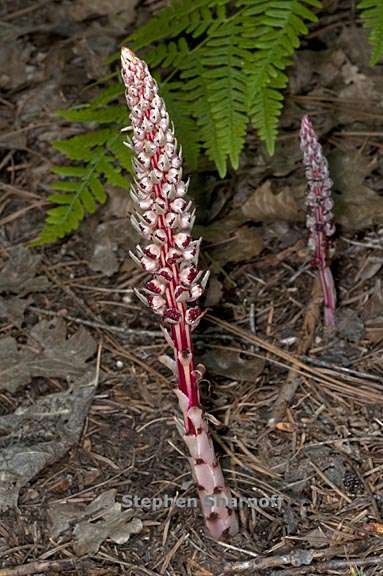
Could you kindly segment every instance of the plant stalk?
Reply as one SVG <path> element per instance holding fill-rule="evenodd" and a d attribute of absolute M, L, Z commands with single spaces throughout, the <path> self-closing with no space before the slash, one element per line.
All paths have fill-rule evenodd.
<path fill-rule="evenodd" d="M 336 324 L 335 314 L 336 302 L 336 294 L 334 281 L 329 262 L 333 245 L 332 237 L 335 231 L 335 226 L 333 220 L 333 202 L 331 196 L 332 182 L 329 177 L 328 165 L 309 117 L 304 115 L 301 122 L 300 138 L 306 177 L 308 184 L 308 191 L 306 203 L 307 207 L 307 216 L 306 221 L 309 234 L 308 245 L 313 254 L 312 264 L 318 269 L 324 304 L 324 325 L 330 331 L 334 331 Z"/>
<path fill-rule="evenodd" d="M 225 484 L 221 468 L 216 457 L 213 444 L 203 412 L 200 406 L 199 381 L 203 375 L 203 366 L 195 366 L 191 337 L 191 332 L 198 324 L 204 313 L 195 303 L 202 294 L 210 274 L 200 272 L 197 268 L 200 241 L 193 240 L 190 233 L 194 220 L 194 212 L 185 198 L 189 182 L 182 181 L 182 157 L 163 101 L 158 94 L 157 84 L 152 77 L 145 62 L 141 60 L 128 48 L 123 48 L 121 56 L 122 66 L 122 76 L 126 89 L 127 102 L 130 109 L 132 139 L 127 144 L 135 154 L 134 164 L 136 176 L 136 182 L 131 194 L 139 209 L 132 217 L 132 223 L 148 243 L 143 247 L 137 246 L 137 253 L 130 253 L 133 259 L 152 275 L 142 291 L 136 291 L 138 297 L 160 317 L 165 338 L 174 351 L 174 361 L 166 357 L 166 364 L 172 368 L 178 383 L 176 393 L 184 421 L 184 439 L 190 454 L 189 460 L 201 503 L 206 525 L 212 537 L 216 539 L 235 534 L 238 530 L 237 518 L 230 506 L 231 497 L 229 489 Z"/>

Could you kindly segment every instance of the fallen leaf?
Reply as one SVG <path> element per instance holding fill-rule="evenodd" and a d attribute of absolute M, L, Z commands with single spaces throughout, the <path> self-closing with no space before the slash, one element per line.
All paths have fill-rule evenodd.
<path fill-rule="evenodd" d="M 107 75 L 110 70 L 107 63 L 108 56 L 112 53 L 115 48 L 115 42 L 114 38 L 106 33 L 103 33 L 103 29 L 97 29 L 97 25 L 95 21 L 92 24 L 93 31 L 97 31 L 99 33 L 92 33 L 89 29 L 89 37 L 84 36 L 77 42 L 73 45 L 73 52 L 82 61 L 87 79 L 97 79 L 102 76 Z M 94 5 L 88 3 L 88 6 Z"/>
<path fill-rule="evenodd" d="M 135 209 L 133 200 L 132 199 L 125 189 L 114 187 L 110 185 L 108 187 L 108 202 L 105 208 L 105 221 L 112 221 L 118 219 L 117 221 L 122 220 L 126 218 L 126 225 L 127 229 L 130 229 L 130 216 Z"/>
<path fill-rule="evenodd" d="M 345 100 L 355 100 L 359 101 L 365 110 L 375 102 L 376 107 L 379 107 L 380 96 L 375 86 L 373 79 L 360 72 L 358 66 L 355 66 L 348 61 L 341 67 L 341 73 L 346 86 L 339 91 L 338 98 Z M 348 121 L 348 114 L 343 117 L 341 108 L 340 107 L 339 116 L 339 122 Z"/>
<path fill-rule="evenodd" d="M 94 239 L 91 259 L 89 265 L 92 270 L 103 273 L 107 276 L 111 276 L 119 269 L 120 263 L 117 257 L 118 249 L 121 248 L 121 252 L 125 254 L 135 247 L 137 240 L 136 234 L 130 223 L 130 219 L 126 218 L 108 220 L 97 226 L 96 232 L 94 234 Z"/>
<path fill-rule="evenodd" d="M 46 290 L 50 285 L 49 280 L 44 276 L 36 276 L 38 267 L 42 257 L 23 247 L 16 247 L 9 251 L 9 258 L 3 267 L 0 273 L 0 292 L 9 292 L 23 296 L 31 292 L 37 292 Z"/>
<path fill-rule="evenodd" d="M 21 405 L 14 413 L 0 417 L 0 510 L 5 510 L 17 506 L 18 498 L 20 489 L 36 476 L 46 466 L 51 465 L 64 456 L 71 447 L 78 442 L 92 400 L 98 383 L 94 369 L 87 371 L 81 378 L 75 382 L 70 390 L 45 396 L 32 405 L 25 406 Z"/>
<path fill-rule="evenodd" d="M 214 307 L 219 303 L 222 298 L 223 292 L 223 286 L 221 282 L 214 276 L 210 278 L 207 288 L 204 304 L 205 307 Z"/>
<path fill-rule="evenodd" d="M 21 298 L 32 292 L 38 292 L 46 290 L 50 285 L 49 280 L 44 276 L 37 276 L 37 270 L 41 260 L 40 256 L 21 246 L 10 250 L 8 261 L 4 264 L 0 273 L 0 289 L 5 295 L 0 297 L 0 317 L 6 318 L 16 326 L 20 328 L 23 322 L 25 310 L 32 300 Z M 17 294 L 17 296 L 10 296 L 9 293 Z"/>
<path fill-rule="evenodd" d="M 210 250 L 209 253 L 212 259 L 213 263 L 216 262 L 223 266 L 228 263 L 235 263 L 243 261 L 250 260 L 259 255 L 263 247 L 263 242 L 261 237 L 257 231 L 253 228 L 245 226 L 241 226 L 228 241 Z"/>
<path fill-rule="evenodd" d="M 102 224 L 97 227 L 95 242 L 93 248 L 93 252 L 89 266 L 94 271 L 99 271 L 107 276 L 111 276 L 119 269 L 119 264 L 115 252 L 116 246 L 113 242 L 110 236 L 105 229 L 105 224 Z"/>
<path fill-rule="evenodd" d="M 337 39 L 337 43 L 343 50 L 352 63 L 357 64 L 360 68 L 365 69 L 369 64 L 371 50 L 364 29 L 356 25 L 356 22 L 347 26 L 343 27 Z"/>
<path fill-rule="evenodd" d="M 87 506 L 68 503 L 58 503 L 51 506 L 48 512 L 52 529 L 52 537 L 56 538 L 73 527 L 72 535 L 74 538 L 73 547 L 76 553 L 81 556 L 88 554 L 96 553 L 103 542 L 108 538 L 117 544 L 125 544 L 129 540 L 131 535 L 141 532 L 143 525 L 141 519 L 134 517 L 135 511 L 131 509 L 122 511 L 121 503 L 115 502 L 116 490 L 112 489 L 103 493 Z"/>
<path fill-rule="evenodd" d="M 225 217 L 206 226 L 195 225 L 193 230 L 197 238 L 200 236 L 206 241 L 213 243 L 218 243 L 224 240 L 234 231 L 244 224 L 245 219 L 240 210 L 234 209 Z"/>
<path fill-rule="evenodd" d="M 376 163 L 358 153 L 360 152 L 346 154 L 339 151 L 334 151 L 329 157 L 330 172 L 334 183 L 335 214 L 336 222 L 343 226 L 349 230 L 359 230 L 383 223 L 383 197 L 364 184 L 366 178 L 374 168 Z"/>
<path fill-rule="evenodd" d="M 304 212 L 302 209 L 302 203 L 298 198 L 304 198 L 305 192 L 305 185 L 303 184 L 297 187 L 294 191 L 287 186 L 277 192 L 273 188 L 272 181 L 268 180 L 259 186 L 241 208 L 243 213 L 246 218 L 255 222 L 260 222 L 280 220 L 287 221 L 304 221 Z"/>
<path fill-rule="evenodd" d="M 0 340 L 0 389 L 5 389 L 14 392 L 19 388 L 28 384 L 32 377 L 31 371 L 28 363 L 32 360 L 31 355 L 28 350 L 23 354 L 18 350 L 17 343 L 15 339 L 11 337 L 5 337 Z"/>
<path fill-rule="evenodd" d="M 24 313 L 27 306 L 31 303 L 31 298 L 23 299 L 16 296 L 7 298 L 0 296 L 0 317 L 6 318 L 13 324 L 18 327 L 21 327 L 24 317 Z"/>
<path fill-rule="evenodd" d="M 32 329 L 27 345 L 19 345 L 13 337 L 7 337 L 0 339 L 0 388 L 13 392 L 29 383 L 33 377 L 56 377 L 79 376 L 85 373 L 88 368 L 85 362 L 96 352 L 96 343 L 89 333 L 82 327 L 72 336 L 66 339 L 66 328 L 63 320 L 59 318 L 52 321 L 41 321 Z"/>
<path fill-rule="evenodd" d="M 243 359 L 240 353 L 232 350 L 222 349 L 214 349 L 206 352 L 202 358 L 202 362 L 211 373 L 227 377 L 233 380 L 246 381 L 254 381 L 262 372 L 264 368 L 264 360 L 259 358 L 254 358 L 247 355 Z"/>

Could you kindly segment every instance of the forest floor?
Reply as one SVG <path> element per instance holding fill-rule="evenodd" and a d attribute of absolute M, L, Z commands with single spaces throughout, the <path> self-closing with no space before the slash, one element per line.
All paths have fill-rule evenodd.
<path fill-rule="evenodd" d="M 41 229 L 47 207 L 52 165 L 63 160 L 50 143 L 79 129 L 58 118 L 56 110 L 86 101 L 98 91 L 95 81 L 109 71 L 105 61 L 132 28 L 147 19 L 156 4 L 125 0 L 103 1 L 6 0 L 0 3 L 3 44 L 0 53 L 0 225 L 0 543 L 0 576 L 28 574 L 214 576 L 231 573 L 282 576 L 327 574 L 355 576 L 383 574 L 383 294 L 382 289 L 383 231 L 383 67 L 368 68 L 368 43 L 350 1 L 330 1 L 324 17 L 303 44 L 289 72 L 290 82 L 275 155 L 269 158 L 251 131 L 239 171 L 220 181 L 213 171 L 195 176 L 198 233 L 203 234 L 202 266 L 213 271 L 204 303 L 208 312 L 195 334 L 196 355 L 208 370 L 200 389 L 227 481 L 238 500 L 241 533 L 229 542 L 214 542 L 205 534 L 183 442 L 177 428 L 179 414 L 171 377 L 158 358 L 167 351 L 155 317 L 131 294 L 144 280 L 126 254 L 133 244 L 129 219 L 132 204 L 126 191 L 108 189 L 109 201 L 68 239 L 48 247 L 30 250 L 28 245 Z M 323 332 L 321 300 L 315 270 L 311 269 L 301 204 L 305 189 L 298 136 L 301 113 L 310 113 L 328 157 L 337 201 L 337 232 L 333 268 L 338 298 L 336 335 Z M 141 498 L 158 499 L 157 510 L 152 505 Z"/>

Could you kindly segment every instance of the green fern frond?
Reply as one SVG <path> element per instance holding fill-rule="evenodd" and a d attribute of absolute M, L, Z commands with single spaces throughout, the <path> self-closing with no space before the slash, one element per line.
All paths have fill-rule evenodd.
<path fill-rule="evenodd" d="M 121 172 L 122 168 L 126 171 L 131 171 L 131 153 L 123 144 L 123 138 L 118 131 L 111 129 L 101 129 L 72 137 L 67 140 L 54 142 L 54 146 L 71 160 L 81 161 L 81 165 L 55 166 L 52 171 L 64 179 L 52 182 L 50 187 L 58 193 L 51 194 L 48 199 L 51 203 L 56 205 L 48 210 L 44 227 L 32 245 L 37 246 L 57 241 L 77 229 L 85 216 L 94 213 L 98 204 L 103 204 L 107 198 L 105 190 L 106 184 L 128 189 L 131 183 Z M 116 164 L 116 157 L 121 161 Z M 122 147 L 125 153 L 122 156 Z"/>
<path fill-rule="evenodd" d="M 369 32 L 369 39 L 372 49 L 370 60 L 370 65 L 376 65 L 383 57 L 383 0 L 361 0 L 358 4 L 358 8 L 361 12 L 362 19 L 366 28 Z"/>
<path fill-rule="evenodd" d="M 134 33 L 125 41 L 137 51 L 154 43 L 176 37 L 184 33 L 190 34 L 194 39 L 207 32 L 211 27 L 215 25 L 217 16 L 222 20 L 223 14 L 222 10 L 229 2 L 229 0 L 174 0 L 170 6 L 163 9 L 146 24 Z"/>
<path fill-rule="evenodd" d="M 106 124 L 115 123 L 116 125 L 126 123 L 128 118 L 128 114 L 126 106 L 116 106 L 98 108 L 90 105 L 61 111 L 58 113 L 63 119 L 74 122 L 80 122 L 85 123 L 89 122 L 101 124 Z"/>
<path fill-rule="evenodd" d="M 288 79 L 284 71 L 291 62 L 291 56 L 299 46 L 301 35 L 307 34 L 308 30 L 306 22 L 317 22 L 317 17 L 309 7 L 321 9 L 321 1 L 314 0 L 237 0 L 237 5 L 243 8 L 243 41 L 246 46 L 256 48 L 251 57 L 252 64 L 247 68 L 249 99 L 250 99 L 249 114 L 253 124 L 257 130 L 260 138 L 265 142 L 269 153 L 273 155 L 278 123 L 282 108 L 283 98 L 281 92 L 286 86 Z"/>
<path fill-rule="evenodd" d="M 105 106 L 119 98 L 123 92 L 123 88 L 122 83 L 118 80 L 118 81 L 111 83 L 107 88 L 103 89 L 101 93 L 97 96 L 90 102 L 90 106 L 92 109 L 97 108 L 101 106 Z"/>
<path fill-rule="evenodd" d="M 145 59 L 150 67 L 155 68 L 161 66 L 164 68 L 171 68 L 169 67 L 179 68 L 186 59 L 190 57 L 191 50 L 185 38 L 181 37 L 180 39 L 157 45 L 153 48 L 145 53 Z"/>
<path fill-rule="evenodd" d="M 189 59 L 185 61 L 181 69 L 181 79 L 185 81 L 182 87 L 185 99 L 188 103 L 199 127 L 202 146 L 206 149 L 208 157 L 215 163 L 221 177 L 225 176 L 227 169 L 227 159 L 229 158 L 234 168 L 238 168 L 239 156 L 244 144 L 247 123 L 246 78 L 245 71 L 248 59 L 248 52 L 240 47 L 240 29 L 238 20 L 234 19 L 224 24 L 209 35 L 207 41 L 202 49 L 191 54 Z"/>
<path fill-rule="evenodd" d="M 283 96 L 280 91 L 276 90 L 269 86 L 267 86 L 256 92 L 251 117 L 255 128 L 256 128 L 260 137 L 266 144 L 267 150 L 271 156 L 274 152 L 279 119 L 283 106 Z"/>

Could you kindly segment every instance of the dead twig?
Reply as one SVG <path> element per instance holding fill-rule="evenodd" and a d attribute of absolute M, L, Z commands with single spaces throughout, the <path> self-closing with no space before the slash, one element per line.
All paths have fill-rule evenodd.
<path fill-rule="evenodd" d="M 16 211 L 0 220 L 0 226 L 3 226 L 8 223 L 14 221 L 23 216 L 29 211 L 36 208 L 40 208 L 43 206 L 48 204 L 48 202 L 44 201 L 39 201 Z"/>
<path fill-rule="evenodd" d="M 176 553 L 177 551 L 189 536 L 189 535 L 190 534 L 186 533 L 182 535 L 171 549 L 166 555 L 160 570 L 161 575 L 165 574 L 166 570 L 169 565 L 171 560 Z"/>
<path fill-rule="evenodd" d="M 332 558 L 333 556 L 340 555 L 360 553 L 362 544 L 361 542 L 356 542 L 346 545 L 341 546 L 331 547 L 324 550 L 312 550 L 296 549 L 281 555 L 266 557 L 260 557 L 240 562 L 236 562 L 224 567 L 224 574 L 245 572 L 249 570 L 265 570 L 286 565 L 291 565 L 297 568 L 297 572 L 289 570 L 278 572 L 278 576 L 290 574 L 294 574 L 313 573 L 314 569 L 317 574 L 317 567 L 322 564 L 328 566 L 328 561 L 312 565 L 314 559 Z M 350 564 L 350 560 L 341 560 L 347 568 Z M 383 557 L 381 561 L 383 564 Z M 331 562 L 338 562 L 336 560 Z"/>
<path fill-rule="evenodd" d="M 63 560 L 54 560 L 36 561 L 26 564 L 14 567 L 0 569 L 0 576 L 27 576 L 44 572 L 50 572 L 54 570 L 60 572 L 73 570 L 76 566 L 76 562 L 78 565 L 78 560 L 74 559 L 65 559 Z"/>
<path fill-rule="evenodd" d="M 377 566 L 383 564 L 383 555 L 366 558 L 349 560 L 351 559 L 337 559 L 321 562 L 315 564 L 315 574 L 319 574 L 321 573 L 328 574 L 330 570 L 336 570 L 346 568 L 357 568 L 365 566 Z M 307 567 L 292 568 L 285 570 L 277 571 L 272 573 L 272 576 L 300 576 L 306 574 L 312 575 L 313 567 L 305 566 Z"/>
<path fill-rule="evenodd" d="M 306 354 L 312 343 L 315 332 L 319 319 L 321 303 L 322 299 L 321 294 L 321 285 L 318 277 L 316 277 L 313 284 L 310 302 L 305 315 L 303 326 L 303 334 L 298 343 L 297 352 L 300 356 Z M 268 422 L 269 426 L 273 427 L 282 420 L 287 407 L 291 403 L 297 389 L 301 381 L 295 367 L 291 367 L 285 381 L 281 387 L 276 401 L 272 410 L 272 415 Z"/>
<path fill-rule="evenodd" d="M 32 305 L 27 308 L 36 313 L 52 317 L 61 317 L 74 323 L 111 332 L 117 333 L 128 336 L 147 336 L 151 338 L 156 337 L 162 337 L 162 333 L 160 331 L 156 331 L 128 328 L 110 325 L 100 322 L 86 320 L 57 312 L 50 310 L 46 310 Z"/>
<path fill-rule="evenodd" d="M 8 194 L 17 196 L 23 198 L 28 199 L 32 199 L 41 201 L 41 197 L 39 195 L 21 188 L 2 182 L 0 182 L 0 190 L 4 190 Z"/>
<path fill-rule="evenodd" d="M 47 4 L 51 2 L 51 0 L 39 0 L 41 1 L 37 3 L 22 9 L 17 10 L 6 15 L 1 19 L 4 21 L 8 21 L 19 18 L 26 15 L 26 14 L 30 14 L 35 11 L 41 8 Z"/>

